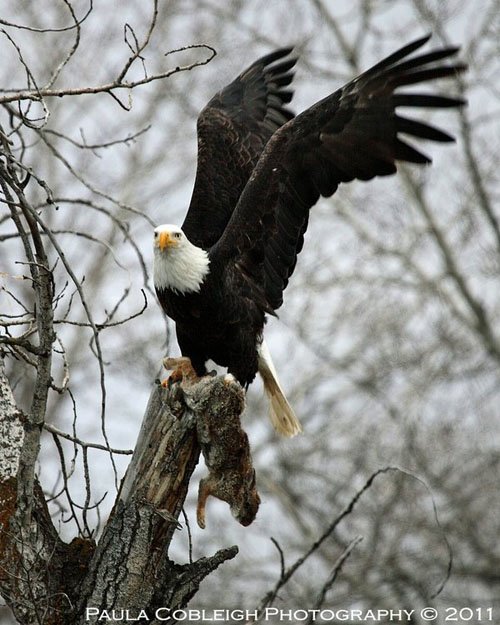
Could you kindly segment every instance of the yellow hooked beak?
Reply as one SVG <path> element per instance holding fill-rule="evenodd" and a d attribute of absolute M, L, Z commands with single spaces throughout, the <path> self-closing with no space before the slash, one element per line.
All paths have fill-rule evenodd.
<path fill-rule="evenodd" d="M 158 244 L 160 250 L 164 251 L 165 249 L 174 245 L 174 240 L 168 232 L 161 232 L 159 233 Z"/>

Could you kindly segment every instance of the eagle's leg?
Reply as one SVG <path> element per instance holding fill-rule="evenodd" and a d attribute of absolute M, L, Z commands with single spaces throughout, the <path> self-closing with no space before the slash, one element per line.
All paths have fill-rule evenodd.
<path fill-rule="evenodd" d="M 173 372 L 161 383 L 163 387 L 169 387 L 173 384 L 184 380 L 194 382 L 199 379 L 199 377 L 192 364 L 190 358 L 186 357 L 170 358 L 171 357 L 163 359 L 163 364 L 165 368 Z"/>

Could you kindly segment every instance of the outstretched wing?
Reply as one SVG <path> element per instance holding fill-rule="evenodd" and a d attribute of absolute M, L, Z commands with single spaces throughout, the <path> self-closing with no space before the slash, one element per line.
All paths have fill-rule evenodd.
<path fill-rule="evenodd" d="M 466 67 L 460 64 L 444 65 L 438 62 L 456 54 L 458 48 L 447 48 L 405 59 L 429 40 L 428 35 L 402 48 L 283 126 L 268 143 L 243 193 L 223 235 L 210 253 L 213 260 L 220 259 L 251 281 L 262 286 L 269 307 L 275 310 L 282 304 L 282 294 L 295 267 L 297 256 L 302 247 L 310 209 L 321 196 L 332 196 L 340 183 L 355 179 L 368 180 L 376 176 L 390 175 L 396 172 L 396 160 L 421 164 L 431 162 L 430 158 L 404 141 L 400 135 L 442 142 L 454 141 L 451 136 L 428 124 L 395 114 L 396 107 L 455 107 L 464 104 L 462 100 L 434 94 L 399 93 L 398 88 L 452 76 Z"/>
<path fill-rule="evenodd" d="M 267 55 L 255 62 L 230 84 L 212 98 L 198 118 L 198 163 L 194 189 L 189 209 L 182 228 L 192 243 L 206 249 L 212 246 L 221 236 L 265 145 L 276 130 L 294 116 L 284 105 L 292 99 L 293 91 L 285 88 L 292 82 L 294 74 L 290 71 L 296 63 L 296 58 L 288 58 L 293 48 L 284 48 Z"/>

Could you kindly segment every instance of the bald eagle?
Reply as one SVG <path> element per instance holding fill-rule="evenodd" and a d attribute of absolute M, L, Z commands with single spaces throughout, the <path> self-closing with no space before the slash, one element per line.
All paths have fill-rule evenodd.
<path fill-rule="evenodd" d="M 431 163 L 430 158 L 402 139 L 401 135 L 441 142 L 453 141 L 453 137 L 429 124 L 396 114 L 397 107 L 458 107 L 464 100 L 430 93 L 399 92 L 399 88 L 455 75 L 466 67 L 457 63 L 444 64 L 439 61 L 455 56 L 459 48 L 450 47 L 408 57 L 429 40 L 429 35 L 403 47 L 296 117 L 286 106 L 294 93 L 290 90 L 296 58 L 290 56 L 293 48 L 280 49 L 253 63 L 230 84 L 214 96 L 198 117 L 198 163 L 193 196 L 182 228 L 165 223 L 154 230 L 154 283 L 159 302 L 168 316 L 175 321 L 178 342 L 183 355 L 189 357 L 197 375 L 204 375 L 208 358 L 225 367 L 246 389 L 259 371 L 270 402 L 270 419 L 278 432 L 292 437 L 302 429 L 280 386 L 263 334 L 266 315 L 276 313 L 302 247 L 310 210 L 320 196 L 331 197 L 340 183 L 394 174 L 397 161 L 421 164 Z"/>

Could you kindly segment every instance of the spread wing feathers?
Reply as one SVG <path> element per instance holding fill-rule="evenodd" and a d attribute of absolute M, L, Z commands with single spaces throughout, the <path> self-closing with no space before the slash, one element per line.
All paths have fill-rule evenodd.
<path fill-rule="evenodd" d="M 400 135 L 441 142 L 454 141 L 451 136 L 427 123 L 396 114 L 396 107 L 422 107 L 443 108 L 463 105 L 463 100 L 441 95 L 395 92 L 400 87 L 452 76 L 466 67 L 460 64 L 443 65 L 437 62 L 455 55 L 458 49 L 450 47 L 406 59 L 409 55 L 427 42 L 430 37 L 424 37 L 402 48 L 323 100 L 296 117 L 276 132 L 267 145 L 244 191 L 223 235 L 211 252 L 213 258 L 225 256 L 227 262 L 232 258 L 237 262 L 232 266 L 263 285 L 269 307 L 275 310 L 281 305 L 283 291 L 295 267 L 297 256 L 302 247 L 310 208 L 322 196 L 332 196 L 340 183 L 355 179 L 366 180 L 396 172 L 396 160 L 422 164 L 430 162 L 430 158 L 402 139 Z"/>
<path fill-rule="evenodd" d="M 198 118 L 198 163 L 195 185 L 188 213 L 182 227 L 191 242 L 206 249 L 212 246 L 221 236 L 265 145 L 277 129 L 293 117 L 293 113 L 284 106 L 292 99 L 293 91 L 287 88 L 295 77 L 292 71 L 297 59 L 288 57 L 293 49 L 289 47 L 274 51 L 255 62 L 230 84 L 212 98 Z"/>

